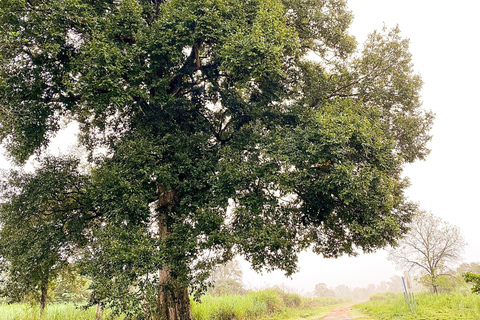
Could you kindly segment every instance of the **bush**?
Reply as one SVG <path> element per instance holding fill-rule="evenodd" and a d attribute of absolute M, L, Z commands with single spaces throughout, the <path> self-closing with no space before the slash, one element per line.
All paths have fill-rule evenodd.
<path fill-rule="evenodd" d="M 300 308 L 302 304 L 302 298 L 297 294 L 290 293 L 286 293 L 282 291 L 278 291 L 278 293 L 281 297 L 286 307 L 291 308 Z"/>
<path fill-rule="evenodd" d="M 282 310 L 286 307 L 284 301 L 280 296 L 277 290 L 273 289 L 266 289 L 266 290 L 255 292 L 250 293 L 254 298 L 258 302 L 265 304 L 266 308 L 266 314 L 271 314 Z"/>
<path fill-rule="evenodd" d="M 472 283 L 473 285 L 471 289 L 473 294 L 474 293 L 480 294 L 480 274 L 476 274 L 471 272 L 467 272 L 462 275 L 467 283 Z"/>

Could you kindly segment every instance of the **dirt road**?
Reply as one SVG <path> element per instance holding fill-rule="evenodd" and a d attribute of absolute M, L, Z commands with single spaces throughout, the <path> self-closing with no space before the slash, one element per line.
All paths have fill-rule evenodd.
<path fill-rule="evenodd" d="M 328 314 L 322 318 L 320 319 L 325 320 L 355 320 L 350 314 L 349 310 L 351 306 L 352 305 L 346 305 L 348 306 L 343 306 L 335 309 L 333 310 Z"/>

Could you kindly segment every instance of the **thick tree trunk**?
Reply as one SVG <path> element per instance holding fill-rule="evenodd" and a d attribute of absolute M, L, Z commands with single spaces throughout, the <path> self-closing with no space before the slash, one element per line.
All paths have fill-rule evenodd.
<path fill-rule="evenodd" d="M 41 290 L 40 304 L 41 308 L 41 312 L 43 313 L 45 309 L 46 305 L 47 295 L 47 287 L 46 285 L 42 285 Z"/>
<path fill-rule="evenodd" d="M 159 282 L 157 308 L 157 320 L 192 320 L 190 301 L 187 288 L 181 286 L 172 275 L 171 268 L 168 266 L 164 266 L 159 272 Z M 161 240 L 165 240 L 170 232 L 168 226 L 168 213 L 174 208 L 174 191 L 165 189 L 161 185 L 158 189 L 159 197 L 159 204 L 157 221 L 158 223 L 158 235 Z"/>
<path fill-rule="evenodd" d="M 164 267 L 159 273 L 160 279 L 158 295 L 158 307 L 159 313 L 158 320 L 192 320 L 190 301 L 187 288 L 182 288 L 175 280 L 170 273 L 169 267 Z"/>

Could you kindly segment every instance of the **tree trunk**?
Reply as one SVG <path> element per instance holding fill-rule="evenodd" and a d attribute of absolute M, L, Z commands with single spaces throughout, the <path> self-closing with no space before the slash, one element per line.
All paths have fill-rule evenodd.
<path fill-rule="evenodd" d="M 41 290 L 40 304 L 41 308 L 41 312 L 43 313 L 46 306 L 47 294 L 47 287 L 46 285 L 42 285 Z"/>
<path fill-rule="evenodd" d="M 187 288 L 184 288 L 179 285 L 171 275 L 169 267 L 165 267 L 159 272 L 160 279 L 158 295 L 158 320 L 192 320 L 190 301 Z"/>
<path fill-rule="evenodd" d="M 172 275 L 171 268 L 168 266 L 164 266 L 159 272 L 159 281 L 156 320 L 192 320 L 190 301 L 187 288 L 181 286 Z M 160 185 L 158 189 L 159 197 L 158 214 L 157 218 L 158 226 L 158 235 L 160 240 L 165 240 L 170 233 L 168 226 L 168 213 L 174 208 L 174 198 L 175 194 L 173 190 L 168 190 Z"/>
<path fill-rule="evenodd" d="M 98 303 L 96 308 L 95 319 L 96 320 L 100 320 L 102 317 L 102 308 L 100 303 Z"/>
<path fill-rule="evenodd" d="M 437 277 L 435 275 L 431 275 L 431 280 L 432 290 L 433 294 L 437 294 L 438 292 L 438 286 L 436 282 L 437 282 Z"/>

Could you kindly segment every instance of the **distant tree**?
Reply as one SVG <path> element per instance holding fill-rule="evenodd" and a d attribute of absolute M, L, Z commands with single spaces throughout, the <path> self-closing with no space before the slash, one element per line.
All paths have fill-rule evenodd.
<path fill-rule="evenodd" d="M 213 270 L 210 277 L 211 280 L 214 281 L 230 279 L 240 282 L 242 281 L 243 273 L 239 261 L 235 259 L 228 262 L 224 264 L 217 265 Z"/>
<path fill-rule="evenodd" d="M 480 274 L 480 263 L 476 262 L 473 262 L 469 263 L 463 263 L 458 266 L 456 270 L 457 273 L 462 274 L 468 272 Z"/>
<path fill-rule="evenodd" d="M 212 283 L 212 287 L 208 289 L 208 293 L 212 295 L 244 294 L 248 291 L 243 288 L 242 278 L 243 272 L 241 268 L 240 264 L 238 260 L 233 260 L 223 264 L 219 265 L 214 268 L 210 277 Z"/>
<path fill-rule="evenodd" d="M 389 284 L 385 281 L 381 281 L 381 283 L 377 286 L 376 291 L 378 293 L 390 291 L 387 289 L 389 288 Z"/>
<path fill-rule="evenodd" d="M 317 297 L 335 297 L 336 295 L 335 291 L 327 287 L 327 285 L 323 283 L 319 283 L 315 285 L 314 294 Z"/>
<path fill-rule="evenodd" d="M 476 274 L 471 272 L 467 272 L 462 275 L 467 283 L 472 283 L 472 292 L 475 293 L 480 294 L 480 274 Z"/>
<path fill-rule="evenodd" d="M 402 292 L 403 290 L 403 288 L 401 276 L 397 275 L 395 275 L 391 277 L 387 283 L 387 291 L 390 292 Z"/>
<path fill-rule="evenodd" d="M 465 242 L 458 228 L 429 213 L 420 210 L 414 217 L 410 225 L 410 229 L 406 236 L 398 242 L 398 246 L 390 250 L 389 255 L 389 259 L 395 263 L 400 268 L 413 271 L 424 285 L 430 288 L 433 293 L 437 293 L 440 286 L 449 287 L 448 280 L 443 277 L 452 277 L 452 267 L 460 258 L 465 246 Z"/>
<path fill-rule="evenodd" d="M 480 274 L 480 263 L 474 262 L 470 262 L 472 263 L 463 263 L 459 266 L 457 268 L 455 271 L 455 289 L 463 293 L 465 293 L 470 292 L 472 288 L 470 284 L 466 282 L 465 275 L 466 273 L 479 274 Z"/>
<path fill-rule="evenodd" d="M 373 284 L 369 284 L 366 289 L 367 295 L 370 296 L 376 293 L 377 289 L 377 287 Z"/>
<path fill-rule="evenodd" d="M 351 291 L 351 296 L 354 301 L 362 301 L 367 300 L 369 296 L 368 292 L 366 288 L 356 287 Z"/>
<path fill-rule="evenodd" d="M 345 285 L 340 285 L 336 287 L 335 288 L 335 292 L 337 297 L 347 298 L 351 298 L 351 291 L 349 287 Z"/>

